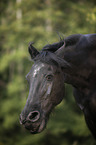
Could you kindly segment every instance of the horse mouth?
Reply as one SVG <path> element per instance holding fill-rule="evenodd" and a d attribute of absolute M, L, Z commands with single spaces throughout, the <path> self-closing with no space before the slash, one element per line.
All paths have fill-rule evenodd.
<path fill-rule="evenodd" d="M 43 120 L 38 124 L 33 123 L 35 124 L 33 124 L 29 127 L 25 126 L 25 128 L 29 130 L 31 134 L 36 134 L 41 132 L 45 129 L 46 125 L 46 124 L 45 120 Z"/>

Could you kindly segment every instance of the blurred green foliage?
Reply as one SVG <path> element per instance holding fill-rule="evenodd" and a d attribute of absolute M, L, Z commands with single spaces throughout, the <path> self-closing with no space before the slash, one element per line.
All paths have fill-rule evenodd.
<path fill-rule="evenodd" d="M 28 43 L 31 41 L 35 42 L 34 46 L 40 49 L 48 43 L 53 43 L 58 41 L 57 31 L 64 37 L 72 34 L 79 33 L 85 34 L 86 33 L 96 33 L 96 0 L 57 0 L 21 0 L 0 0 L 0 145 L 47 145 L 82 145 L 95 145 L 95 142 L 91 134 L 87 128 L 84 119 L 82 112 L 80 111 L 75 102 L 72 93 L 72 89 L 70 85 L 66 85 L 66 93 L 64 99 L 60 105 L 58 105 L 51 115 L 47 128 L 42 134 L 32 135 L 22 127 L 19 123 L 19 115 L 25 104 L 28 94 L 28 86 L 25 77 L 32 65 L 29 55 L 27 51 Z"/>

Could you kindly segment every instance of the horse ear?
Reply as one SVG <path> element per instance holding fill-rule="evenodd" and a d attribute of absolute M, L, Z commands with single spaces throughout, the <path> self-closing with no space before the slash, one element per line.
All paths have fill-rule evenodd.
<path fill-rule="evenodd" d="M 32 46 L 33 42 L 31 42 L 30 44 L 29 42 L 28 50 L 32 59 L 34 59 L 39 53 L 36 49 L 36 48 Z"/>
<path fill-rule="evenodd" d="M 64 41 L 62 39 L 61 41 L 56 43 L 50 44 L 45 45 L 42 50 L 45 51 L 49 51 L 53 53 L 59 49 L 64 43 Z"/>
<path fill-rule="evenodd" d="M 58 49 L 55 53 L 57 56 L 62 56 L 60 55 L 64 53 L 65 43 L 65 41 L 62 46 L 59 48 Z"/>
<path fill-rule="evenodd" d="M 76 70 L 72 68 L 75 68 L 75 66 L 65 59 L 64 58 L 65 52 L 66 54 L 65 45 L 66 45 L 65 40 L 63 44 L 55 53 L 58 58 L 59 67 L 60 65 L 63 70 L 64 68 L 64 71 L 70 74 L 74 71 L 72 70 Z"/>
<path fill-rule="evenodd" d="M 65 38 L 64 40 L 64 44 L 55 52 L 56 54 L 57 55 L 62 58 L 63 57 L 64 57 L 65 52 L 69 49 L 72 50 L 72 48 L 75 48 L 77 43 L 81 40 L 79 39 L 83 36 L 80 34 L 73 34 L 75 35 L 71 35 Z M 65 49 L 66 47 L 67 49 Z"/>

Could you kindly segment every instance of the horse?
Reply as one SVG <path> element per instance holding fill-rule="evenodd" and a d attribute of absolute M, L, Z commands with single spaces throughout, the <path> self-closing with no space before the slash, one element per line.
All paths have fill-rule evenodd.
<path fill-rule="evenodd" d="M 70 84 L 72 85 L 73 89 L 73 94 L 77 104 L 82 111 L 84 115 L 85 121 L 88 127 L 95 139 L 96 139 L 96 34 L 76 34 L 68 36 L 64 39 L 63 39 L 58 42 L 44 46 L 41 51 L 38 51 L 33 45 L 33 43 L 30 43 L 28 48 L 31 58 L 34 62 L 30 71 L 26 76 L 26 78 L 29 84 L 29 93 L 27 101 L 25 106 L 23 110 L 20 115 L 20 123 L 33 134 L 39 133 L 43 131 L 45 128 L 47 124 L 50 114 L 55 106 L 59 104 L 63 99 L 65 94 L 65 83 Z"/>

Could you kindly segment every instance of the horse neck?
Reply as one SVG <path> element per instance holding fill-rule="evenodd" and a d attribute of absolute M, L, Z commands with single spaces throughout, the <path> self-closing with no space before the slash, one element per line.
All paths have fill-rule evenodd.
<path fill-rule="evenodd" d="M 85 67 L 87 65 L 83 63 L 86 61 L 86 60 L 88 56 L 87 57 L 87 53 L 85 56 L 85 52 L 83 55 L 82 51 L 79 50 L 78 52 L 75 47 L 75 46 L 72 47 L 70 49 L 70 47 L 66 49 L 65 50 L 63 55 L 63 59 L 67 61 L 71 66 L 71 70 L 70 68 L 69 71 L 67 71 L 63 70 L 63 71 L 65 78 L 65 82 L 69 84 L 72 84 L 73 86 L 80 87 L 88 87 L 89 85 L 87 81 L 87 80 L 91 73 L 91 72 L 92 71 L 87 69 L 89 68 Z"/>

